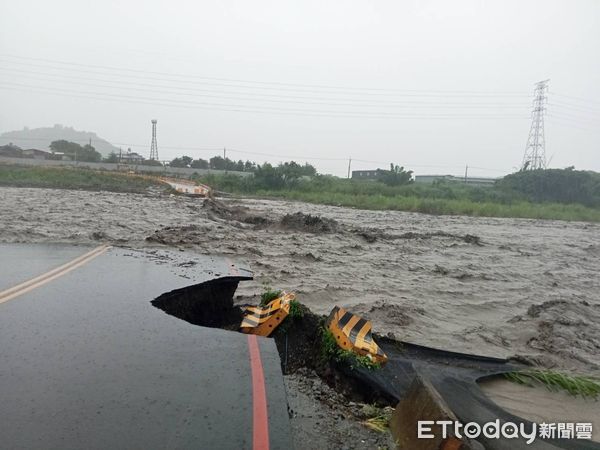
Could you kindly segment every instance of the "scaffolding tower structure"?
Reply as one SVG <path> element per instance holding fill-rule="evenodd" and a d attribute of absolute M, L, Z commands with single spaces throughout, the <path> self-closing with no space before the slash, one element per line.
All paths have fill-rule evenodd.
<path fill-rule="evenodd" d="M 521 170 L 537 170 L 546 168 L 545 144 L 544 121 L 544 117 L 546 108 L 548 88 L 548 84 L 550 80 L 544 80 L 535 84 L 532 114 L 532 119 L 526 147 L 524 154 Z"/>
<path fill-rule="evenodd" d="M 150 155 L 149 159 L 158 161 L 159 157 L 158 156 L 158 150 L 157 146 L 156 129 L 157 121 L 158 120 L 154 119 L 150 122 L 152 122 L 152 139 L 151 144 Z"/>

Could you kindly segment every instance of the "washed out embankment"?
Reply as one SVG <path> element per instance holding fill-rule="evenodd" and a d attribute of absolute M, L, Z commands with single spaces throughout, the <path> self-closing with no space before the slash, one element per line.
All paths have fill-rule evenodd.
<path fill-rule="evenodd" d="M 171 315 L 195 325 L 223 329 L 231 331 L 240 332 L 240 326 L 244 313 L 244 308 L 239 305 L 234 305 L 233 297 L 240 281 L 239 277 L 224 277 L 166 293 L 151 301 L 152 305 Z M 299 305 L 302 310 L 302 320 L 294 321 L 293 326 L 286 326 L 274 332 L 273 336 L 277 344 L 281 357 L 282 370 L 286 373 L 292 373 L 301 368 L 316 369 L 322 369 L 324 362 L 321 357 L 320 350 L 320 329 L 324 322 L 324 318 L 312 313 L 305 306 Z"/>
<path fill-rule="evenodd" d="M 325 317 L 314 314 L 306 307 L 301 306 L 301 314 L 296 317 L 288 316 L 273 333 L 280 355 L 282 369 L 285 374 L 303 373 L 307 370 L 315 371 L 322 380 L 350 400 L 377 404 L 381 406 L 394 406 L 407 394 L 416 376 L 427 378 L 463 423 L 474 422 L 482 424 L 498 419 L 515 423 L 522 423 L 529 429 L 533 424 L 513 413 L 523 412 L 526 418 L 537 412 L 527 407 L 527 392 L 517 401 L 500 397 L 500 402 L 496 403 L 489 398 L 499 397 L 496 389 L 487 381 L 485 393 L 477 382 L 482 379 L 525 368 L 522 364 L 494 358 L 443 351 L 411 344 L 376 335 L 377 340 L 389 359 L 383 367 L 373 368 L 350 364 L 346 361 L 333 360 L 324 352 L 325 344 L 324 335 Z M 153 305 L 172 315 L 197 325 L 215 327 L 238 332 L 244 310 L 238 305 L 234 305 L 233 296 L 239 280 L 231 277 L 225 277 L 167 293 L 152 301 Z M 590 443 L 574 443 L 568 440 L 555 440 L 553 444 L 566 449 L 600 448 Z M 538 412 L 553 420 L 561 419 L 557 414 L 560 408 Z M 503 448 L 495 439 L 486 443 L 490 449 Z M 514 448 L 527 448 L 523 442 L 514 443 Z M 562 399 L 566 405 L 578 404 L 570 399 Z M 526 408 L 519 407 L 523 401 Z"/>
<path fill-rule="evenodd" d="M 300 305 L 303 317 L 291 326 L 284 324 L 273 334 L 280 356 L 281 365 L 288 391 L 288 407 L 296 445 L 311 449 L 347 447 L 352 448 L 391 448 L 393 443 L 389 434 L 371 430 L 360 422 L 384 411 L 390 416 L 392 409 L 361 403 L 367 400 L 371 403 L 374 397 L 370 391 L 327 365 L 320 352 L 320 329 L 324 318 L 311 313 L 306 307 Z M 233 302 L 233 295 L 238 285 L 239 278 L 229 276 L 165 293 L 150 303 L 166 313 L 195 325 L 219 328 L 239 333 L 244 310 Z M 354 447 L 354 443 L 361 443 L 358 447 Z"/>

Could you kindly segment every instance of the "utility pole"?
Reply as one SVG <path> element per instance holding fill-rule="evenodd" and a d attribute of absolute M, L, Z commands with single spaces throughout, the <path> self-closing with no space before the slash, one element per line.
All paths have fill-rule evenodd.
<path fill-rule="evenodd" d="M 150 160 L 154 160 L 158 161 L 159 157 L 158 156 L 158 152 L 156 134 L 156 129 L 157 121 L 158 120 L 154 119 L 151 121 L 152 125 L 152 137 L 150 155 Z"/>
<path fill-rule="evenodd" d="M 549 80 L 544 80 L 535 84 L 532 114 L 532 120 L 522 164 L 521 170 L 532 170 L 545 169 L 546 167 L 544 122 L 544 116 L 546 108 L 548 87 Z"/>
<path fill-rule="evenodd" d="M 465 172 L 464 181 L 466 185 L 468 178 L 468 165 L 466 165 L 465 170 Z"/>
<path fill-rule="evenodd" d="M 348 173 L 347 178 L 350 179 L 351 171 L 351 157 L 349 158 L 348 167 Z"/>
<path fill-rule="evenodd" d="M 226 149 L 224 146 L 223 151 L 223 159 L 226 160 Z"/>

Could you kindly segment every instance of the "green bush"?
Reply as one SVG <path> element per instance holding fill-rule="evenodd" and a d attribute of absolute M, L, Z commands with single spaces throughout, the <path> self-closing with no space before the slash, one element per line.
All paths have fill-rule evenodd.
<path fill-rule="evenodd" d="M 375 370 L 381 368 L 380 364 L 366 356 L 360 355 L 348 350 L 344 350 L 339 347 L 332 332 L 324 326 L 321 329 L 321 357 L 323 361 L 331 361 L 347 365 L 354 369 L 361 367 L 371 370 Z"/>
<path fill-rule="evenodd" d="M 507 176 L 497 182 L 497 188 L 503 192 L 520 194 L 531 201 L 537 202 L 577 203 L 591 207 L 600 207 L 600 174 L 589 171 L 577 171 L 572 167 L 565 169 L 554 169 L 522 171 Z"/>

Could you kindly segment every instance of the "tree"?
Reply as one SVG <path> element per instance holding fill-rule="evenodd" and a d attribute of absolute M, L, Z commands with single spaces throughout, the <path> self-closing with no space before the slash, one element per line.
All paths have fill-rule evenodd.
<path fill-rule="evenodd" d="M 199 158 L 199 159 L 192 161 L 191 166 L 192 168 L 201 169 L 209 169 L 209 162 L 203 159 Z"/>
<path fill-rule="evenodd" d="M 191 164 L 193 160 L 191 157 L 187 156 L 181 156 L 183 157 L 178 157 L 173 159 L 169 164 L 172 167 L 183 168 L 190 167 Z"/>
<path fill-rule="evenodd" d="M 261 166 L 257 166 L 254 176 L 256 182 L 259 187 L 265 189 L 282 189 L 285 185 L 285 181 L 281 172 L 278 168 L 273 167 L 270 163 L 265 163 Z"/>
<path fill-rule="evenodd" d="M 548 169 L 524 170 L 511 174 L 496 182 L 496 186 L 502 191 L 515 193 L 524 196 L 530 201 L 541 202 L 580 203 L 592 207 L 600 206 L 600 174 L 595 172 L 575 170 L 573 166 L 565 169 Z"/>
<path fill-rule="evenodd" d="M 89 162 L 98 162 L 102 160 L 102 155 L 96 151 L 94 147 L 88 144 L 82 146 L 76 143 L 64 140 L 52 141 L 49 147 L 54 152 L 64 153 L 66 155 L 72 158 L 73 160 Z"/>
<path fill-rule="evenodd" d="M 277 170 L 281 175 L 283 179 L 285 184 L 288 186 L 294 185 L 297 181 L 303 174 L 303 168 L 299 164 L 294 161 L 286 162 L 278 166 Z"/>
<path fill-rule="evenodd" d="M 304 176 L 308 176 L 313 177 L 317 175 L 317 171 L 315 167 L 308 163 L 305 163 L 303 167 L 302 165 L 302 175 Z"/>
<path fill-rule="evenodd" d="M 257 165 L 245 163 L 245 167 L 254 167 L 254 175 L 253 179 L 258 187 L 264 189 L 277 189 L 290 188 L 296 186 L 301 178 L 305 176 L 311 176 L 316 175 L 316 170 L 313 166 L 306 164 L 302 166 L 294 161 L 282 163 L 275 167 L 268 163 Z"/>
<path fill-rule="evenodd" d="M 210 168 L 216 170 L 225 170 L 227 169 L 226 165 L 226 161 L 223 157 L 219 156 L 214 156 L 216 157 L 212 157 L 209 161 Z"/>
<path fill-rule="evenodd" d="M 412 177 L 413 171 L 405 171 L 403 167 L 390 163 L 390 171 L 379 170 L 380 174 L 379 180 L 385 184 L 391 186 L 397 186 L 404 185 L 408 184 L 412 182 Z"/>
<path fill-rule="evenodd" d="M 113 150 L 104 160 L 105 162 L 110 163 L 118 163 L 119 161 L 119 157 Z"/>
<path fill-rule="evenodd" d="M 82 150 L 81 157 L 77 158 L 81 161 L 98 162 L 102 161 L 102 155 L 98 152 L 96 151 L 94 147 L 89 144 L 87 144 L 82 147 Z"/>

